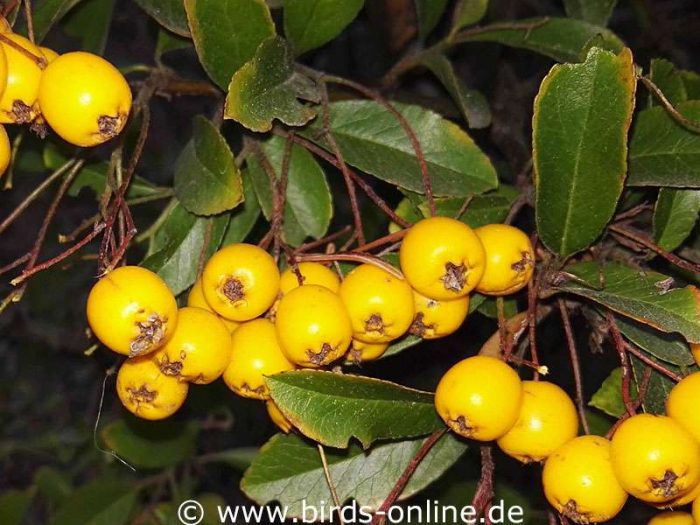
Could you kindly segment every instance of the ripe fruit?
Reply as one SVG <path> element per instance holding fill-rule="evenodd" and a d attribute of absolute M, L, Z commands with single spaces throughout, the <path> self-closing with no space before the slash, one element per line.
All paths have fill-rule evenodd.
<path fill-rule="evenodd" d="M 446 217 L 434 217 L 420 221 L 412 226 L 404 238 L 400 251 L 400 262 L 402 271 L 412 287 L 427 297 L 440 300 L 448 300 L 466 296 L 478 284 L 484 271 L 485 255 L 481 242 L 471 228 L 462 222 Z"/>
<path fill-rule="evenodd" d="M 276 404 L 271 399 L 266 402 L 266 407 L 268 414 L 270 418 L 281 431 L 285 433 L 289 433 L 293 429 L 293 425 L 291 423 L 284 415 L 280 410 Z"/>
<path fill-rule="evenodd" d="M 87 315 L 89 324 L 96 337 L 106 346 L 115 352 L 133 357 L 150 353 L 163 346 L 172 335 L 176 327 L 178 310 L 175 299 L 164 281 L 156 274 L 144 268 L 136 266 L 124 266 L 115 269 L 103 277 L 92 287 L 87 302 Z"/>
<path fill-rule="evenodd" d="M 265 377 L 286 371 L 292 370 L 296 367 L 286 357 L 282 351 L 273 322 L 263 318 L 244 323 L 232 334 L 232 348 L 231 359 L 223 374 L 223 379 L 230 389 L 240 396 L 258 399 L 269 399 L 269 390 L 265 383 Z"/>
<path fill-rule="evenodd" d="M 666 411 L 667 415 L 674 419 L 693 435 L 695 439 L 700 441 L 700 414 L 697 409 L 697 404 L 700 397 L 700 372 L 695 372 L 682 379 L 671 391 L 666 400 Z"/>
<path fill-rule="evenodd" d="M 231 349 L 231 337 L 230 333 L 219 317 L 207 310 L 194 307 L 183 307 L 178 312 L 178 323 L 172 337 L 163 347 L 154 354 L 154 359 L 164 374 L 175 377 L 180 380 L 200 384 L 208 384 L 220 377 L 230 361 Z"/>
<path fill-rule="evenodd" d="M 276 328 L 282 348 L 288 359 L 301 366 L 310 367 L 319 367 L 331 363 L 345 354 L 351 342 L 352 330 L 349 316 L 339 296 L 324 287 L 316 285 L 304 285 L 293 290 L 283 296 L 278 305 L 276 317 Z"/>
<path fill-rule="evenodd" d="M 62 55 L 50 62 L 44 70 L 38 94 L 39 105 L 44 118 L 54 131 L 66 141 L 81 147 L 96 146 L 118 135 L 125 126 L 131 109 L 132 97 L 130 88 L 125 78 L 111 63 L 96 55 L 84 52 L 70 52 Z"/>
<path fill-rule="evenodd" d="M 206 301 L 215 312 L 224 317 L 236 321 L 245 321 L 260 316 L 273 304 L 278 293 L 280 274 L 274 259 L 264 250 L 254 245 L 242 243 L 225 246 L 213 255 L 205 266 L 202 277 L 202 285 Z"/>
<path fill-rule="evenodd" d="M 687 493 L 677 498 L 670 501 L 658 504 L 652 504 L 656 507 L 662 509 L 675 509 L 691 503 L 700 497 L 700 483 L 694 489 Z"/>
<path fill-rule="evenodd" d="M 116 385 L 118 396 L 125 407 L 136 416 L 146 419 L 153 420 L 163 419 L 175 413 L 183 404 L 187 396 L 189 385 L 162 373 L 154 361 L 147 356 L 126 360 L 121 366 L 117 375 Z"/>
<path fill-rule="evenodd" d="M 475 356 L 460 361 L 446 372 L 438 384 L 435 396 L 435 403 L 438 414 L 454 432 L 462 436 L 481 441 L 490 441 L 505 435 L 514 425 L 518 417 L 523 395 L 522 384 L 516 372 L 500 359 L 484 356 Z"/>
<path fill-rule="evenodd" d="M 648 525 L 695 525 L 695 522 L 691 514 L 684 512 L 676 512 L 670 511 L 658 514 L 651 519 L 648 523 Z"/>
<path fill-rule="evenodd" d="M 697 365 L 700 366 L 700 343 L 691 343 L 690 345 L 690 349 Z"/>
<path fill-rule="evenodd" d="M 700 497 L 693 502 L 692 509 L 692 514 L 694 519 L 696 523 L 700 523 Z"/>
<path fill-rule="evenodd" d="M 413 319 L 414 307 L 411 287 L 406 281 L 396 277 L 385 270 L 370 264 L 362 264 L 350 272 L 345 278 L 340 287 L 340 296 L 350 316 L 354 338 L 369 343 L 389 342 L 403 335 L 409 328 Z"/>
<path fill-rule="evenodd" d="M 578 429 L 578 419 L 575 406 L 568 394 L 555 384 L 543 381 L 523 381 L 523 399 L 517 422 L 507 433 L 498 440 L 499 447 L 507 454 L 524 463 L 543 460 L 561 446 L 576 437 Z"/>
<path fill-rule="evenodd" d="M 367 343 L 354 339 L 353 340 L 348 355 L 348 359 L 351 361 L 359 364 L 365 361 L 369 361 L 376 360 L 384 354 L 390 343 Z"/>
<path fill-rule="evenodd" d="M 550 504 L 559 512 L 574 522 L 585 524 L 603 522 L 611 519 L 620 512 L 626 502 L 628 496 L 617 480 L 613 471 L 610 455 L 610 443 L 607 439 L 597 436 L 582 436 L 569 441 L 547 458 L 543 471 L 543 483 L 545 495 Z"/>
<path fill-rule="evenodd" d="M 0 43 L 7 60 L 7 84 L 0 98 L 0 123 L 13 123 L 20 124 L 27 123 L 33 120 L 35 116 L 34 106 L 38 96 L 40 81 L 42 77 L 42 71 L 36 61 L 21 51 L 5 43 Z M 20 35 L 6 32 L 5 37 L 11 40 L 38 58 L 44 58 L 39 48 Z"/>
<path fill-rule="evenodd" d="M 684 495 L 693 490 L 700 481 L 700 445 L 683 427 L 670 417 L 641 414 L 625 420 L 617 429 L 612 439 L 611 456 L 615 472 L 622 486 L 627 492 L 641 500 L 653 503 L 667 502 Z"/>
<path fill-rule="evenodd" d="M 453 333 L 461 326 L 469 311 L 469 296 L 446 301 L 431 299 L 414 290 L 413 295 L 415 311 L 415 316 L 409 332 L 425 339 L 434 339 L 444 337 Z"/>
<path fill-rule="evenodd" d="M 57 58 L 60 57 L 58 53 L 52 49 L 47 47 L 39 46 L 39 49 L 44 57 L 46 58 L 48 64 L 52 62 Z"/>
<path fill-rule="evenodd" d="M 192 287 L 188 295 L 187 306 L 192 307 L 201 308 L 211 312 L 216 315 L 224 324 L 231 334 L 241 323 L 227 319 L 218 315 L 209 305 L 206 301 L 202 287 L 201 279 L 198 279 Z"/>
<path fill-rule="evenodd" d="M 533 275 L 535 259 L 533 248 L 527 235 L 519 229 L 505 224 L 490 224 L 474 230 L 483 245 L 486 255 L 485 269 L 482 278 L 475 288 L 479 293 L 490 295 L 504 295 L 513 293 L 525 287 Z"/>
<path fill-rule="evenodd" d="M 11 161 L 12 153 L 12 148 L 6 131 L 4 126 L 0 125 L 0 177 L 5 173 Z"/>
<path fill-rule="evenodd" d="M 10 24 L 4 16 L 0 16 L 0 33 L 10 33 L 12 32 L 12 28 Z"/>
<path fill-rule="evenodd" d="M 301 275 L 303 279 L 303 284 L 307 285 L 311 284 L 323 286 L 337 294 L 340 287 L 340 280 L 337 274 L 327 267 L 319 263 L 313 262 L 302 262 L 297 265 L 298 271 Z M 281 275 L 280 282 L 280 291 L 283 295 L 300 286 L 298 276 L 291 268 L 287 268 Z"/>

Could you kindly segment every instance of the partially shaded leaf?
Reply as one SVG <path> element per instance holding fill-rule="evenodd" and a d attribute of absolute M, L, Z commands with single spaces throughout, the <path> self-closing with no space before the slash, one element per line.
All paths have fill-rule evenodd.
<path fill-rule="evenodd" d="M 285 34 L 294 47 L 295 54 L 299 55 L 312 49 L 319 47 L 332 40 L 342 32 L 344 28 L 354 20 L 364 4 L 364 0 L 286 0 L 284 4 L 284 22 Z"/>
<path fill-rule="evenodd" d="M 665 250 L 672 251 L 679 247 L 690 234 L 696 225 L 700 211 L 700 190 L 662 188 L 659 192 L 654 212 L 653 221 L 654 238 L 658 245 Z"/>
<path fill-rule="evenodd" d="M 678 104 L 688 99 L 686 88 L 680 73 L 670 61 L 663 59 L 655 58 L 651 60 L 650 66 L 649 77 L 671 103 Z M 650 105 L 658 104 L 656 97 L 650 93 L 649 95 Z"/>
<path fill-rule="evenodd" d="M 633 343 L 649 354 L 663 361 L 680 366 L 689 366 L 694 364 L 694 359 L 686 342 L 679 335 L 660 332 L 650 327 L 627 318 L 619 317 L 617 320 L 617 324 L 622 334 Z"/>
<path fill-rule="evenodd" d="M 45 37 L 53 26 L 58 22 L 75 6 L 82 0 L 45 0 L 33 6 L 33 23 L 35 38 L 37 42 L 41 42 Z"/>
<path fill-rule="evenodd" d="M 622 368 L 616 368 L 611 373 L 604 381 L 601 386 L 592 397 L 588 404 L 596 408 L 613 417 L 618 418 L 622 416 L 626 411 L 622 395 Z"/>
<path fill-rule="evenodd" d="M 384 353 L 380 358 L 381 359 L 395 355 L 402 352 L 407 349 L 411 348 L 421 343 L 423 339 L 417 336 L 413 335 L 408 335 L 394 342 L 392 342 Z"/>
<path fill-rule="evenodd" d="M 439 22 L 444 12 L 447 5 L 447 0 L 414 0 L 415 4 L 418 23 L 419 33 L 420 37 L 425 40 L 437 25 Z"/>
<path fill-rule="evenodd" d="M 181 36 L 190 37 L 190 32 L 183 0 L 134 0 L 138 5 L 161 25 L 171 31 Z"/>
<path fill-rule="evenodd" d="M 652 369 L 643 400 L 641 405 L 645 412 L 661 415 L 665 415 L 666 410 L 665 403 L 668 396 L 676 383 L 664 375 Z M 642 385 L 647 365 L 640 360 L 636 356 L 631 356 L 632 368 L 637 385 Z M 671 365 L 663 365 L 678 374 L 681 370 Z"/>
<path fill-rule="evenodd" d="M 98 478 L 98 479 L 76 490 L 66 502 L 50 520 L 48 525 L 126 525 L 136 504 L 137 492 L 121 481 L 109 478 Z"/>
<path fill-rule="evenodd" d="M 489 0 L 460 0 L 455 8 L 453 30 L 457 30 L 467 26 L 473 25 L 479 22 L 485 15 L 489 4 Z"/>
<path fill-rule="evenodd" d="M 246 238 L 254 226 L 260 214 L 260 206 L 257 199 L 250 176 L 247 171 L 242 171 L 242 178 L 244 197 L 243 203 L 230 213 L 231 218 L 222 241 L 222 246 L 240 242 L 246 239 Z"/>
<path fill-rule="evenodd" d="M 34 491 L 30 489 L 26 490 L 8 490 L 0 495 L 0 522 L 4 525 L 21 525 L 34 497 Z"/>
<path fill-rule="evenodd" d="M 501 184 L 496 190 L 480 195 L 476 195 L 469 201 L 465 211 L 458 218 L 473 228 L 504 221 L 517 198 L 520 194 L 514 187 Z M 465 203 L 465 199 L 436 199 L 436 209 L 438 216 L 457 217 Z M 423 201 L 418 207 L 426 218 L 430 216 L 429 209 L 427 202 Z"/>
<path fill-rule="evenodd" d="M 555 65 L 542 83 L 535 101 L 533 123 L 533 166 L 535 172 L 537 225 L 539 237 L 549 249 L 564 257 L 588 247 L 600 234 L 613 215 L 623 188 L 627 165 L 627 135 L 633 112 L 636 82 L 632 54 L 627 49 L 619 55 L 594 47 L 583 64 Z"/>
<path fill-rule="evenodd" d="M 158 36 L 156 42 L 155 58 L 158 63 L 161 61 L 163 56 L 169 52 L 187 48 L 192 46 L 192 41 L 187 38 L 180 36 L 165 29 L 160 29 L 158 32 Z"/>
<path fill-rule="evenodd" d="M 109 33 L 115 2 L 115 0 L 85 0 L 79 6 L 72 10 L 66 18 L 64 29 L 67 34 L 77 37 L 81 40 L 80 50 L 90 52 L 100 55 L 104 52 L 105 47 Z"/>
<path fill-rule="evenodd" d="M 618 0 L 563 0 L 568 17 L 576 18 L 594 24 L 605 27 Z"/>

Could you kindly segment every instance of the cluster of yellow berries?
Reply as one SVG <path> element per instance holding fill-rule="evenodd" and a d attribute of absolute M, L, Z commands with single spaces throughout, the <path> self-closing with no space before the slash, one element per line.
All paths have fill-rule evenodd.
<path fill-rule="evenodd" d="M 130 357 L 119 369 L 116 389 L 124 405 L 138 416 L 155 420 L 173 414 L 184 403 L 189 383 L 208 384 L 221 376 L 230 389 L 241 396 L 266 400 L 274 418 L 286 430 L 290 429 L 271 403 L 264 377 L 301 367 L 314 368 L 327 366 L 343 357 L 355 363 L 379 358 L 391 343 L 409 331 L 426 339 L 443 337 L 457 331 L 469 311 L 469 293 L 475 288 L 485 294 L 508 294 L 526 285 L 532 274 L 534 255 L 528 238 L 518 229 L 503 225 L 489 225 L 475 230 L 454 219 L 438 217 L 418 222 L 406 235 L 399 255 L 404 277 L 394 268 L 361 263 L 341 280 L 335 271 L 317 262 L 303 262 L 280 273 L 274 259 L 258 246 L 242 243 L 226 246 L 210 257 L 189 294 L 187 306 L 179 309 L 172 293 L 158 276 L 144 268 L 128 266 L 115 269 L 97 282 L 88 297 L 87 312 L 90 326 L 100 341 L 112 350 Z"/>
<path fill-rule="evenodd" d="M 659 508 L 673 509 L 693 502 L 693 514 L 668 510 L 654 517 L 649 524 L 688 525 L 700 523 L 700 413 L 697 409 L 697 401 L 700 397 L 700 372 L 689 375 L 673 388 L 666 402 L 667 416 L 645 414 L 635 415 L 623 421 L 610 439 L 592 435 L 578 437 L 578 420 L 574 404 L 564 391 L 552 383 L 537 381 L 521 381 L 515 371 L 502 360 L 485 356 L 475 356 L 457 363 L 441 379 L 435 395 L 436 410 L 451 429 L 464 437 L 484 441 L 494 440 L 505 453 L 525 463 L 544 461 L 543 482 L 545 496 L 555 509 L 576 523 L 588 524 L 608 521 L 620 512 L 630 495 Z"/>
<path fill-rule="evenodd" d="M 111 63 L 96 55 L 85 52 L 72 52 L 59 55 L 49 48 L 37 46 L 25 37 L 14 33 L 5 19 L 0 16 L 0 120 L 0 176 L 8 169 L 11 157 L 11 148 L 6 130 L 1 124 L 32 124 L 32 128 L 43 134 L 47 123 L 63 139 L 77 146 L 96 146 L 119 134 L 125 125 L 131 108 L 132 98 L 129 86 L 122 74 Z"/>

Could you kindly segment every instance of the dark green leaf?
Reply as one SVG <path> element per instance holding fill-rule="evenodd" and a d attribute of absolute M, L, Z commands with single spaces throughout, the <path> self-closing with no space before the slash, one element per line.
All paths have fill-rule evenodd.
<path fill-rule="evenodd" d="M 566 257 L 589 246 L 600 234 L 614 213 L 623 187 L 627 164 L 627 135 L 632 116 L 636 83 L 631 53 L 627 49 L 619 55 L 594 47 L 583 64 L 554 66 L 542 83 L 535 101 L 533 123 L 533 158 L 536 186 L 537 227 L 540 238 L 549 249 L 562 256 Z"/>
<path fill-rule="evenodd" d="M 54 24 L 63 18 L 72 8 L 78 4 L 82 0 L 43 0 L 45 1 L 35 3 L 33 11 L 33 23 L 35 38 L 37 42 L 41 42 L 45 37 Z"/>
<path fill-rule="evenodd" d="M 687 95 L 688 100 L 700 100 L 700 74 L 694 71 L 682 70 L 680 74 L 682 78 Z"/>
<path fill-rule="evenodd" d="M 497 189 L 482 195 L 475 195 L 469 202 L 464 213 L 458 218 L 473 228 L 504 221 L 517 198 L 519 194 L 517 190 L 510 186 L 500 185 Z M 456 217 L 464 205 L 465 199 L 437 199 L 436 204 L 437 214 L 441 216 Z M 418 206 L 424 217 L 429 217 L 429 207 L 425 201 Z"/>
<path fill-rule="evenodd" d="M 116 453 L 130 464 L 137 468 L 155 469 L 169 467 L 182 462 L 192 455 L 196 446 L 198 431 L 197 423 L 191 422 L 185 425 L 175 421 L 143 422 L 131 418 L 127 420 L 117 420 L 103 428 L 100 435 L 105 445 Z"/>
<path fill-rule="evenodd" d="M 184 37 L 182 37 L 165 29 L 160 29 L 158 32 L 155 55 L 156 60 L 159 64 L 163 55 L 168 53 L 168 52 L 186 48 L 192 46 L 192 41 Z"/>
<path fill-rule="evenodd" d="M 196 116 L 193 123 L 193 137 L 180 154 L 175 167 L 174 186 L 175 193 L 183 207 L 196 215 L 213 215 L 232 209 L 242 201 L 243 197 L 241 174 L 235 163 L 234 156 L 225 140 L 214 125 L 204 117 Z"/>
<path fill-rule="evenodd" d="M 50 520 L 48 525 L 126 525 L 133 510 L 136 502 L 137 492 L 128 487 L 124 482 L 108 478 L 98 478 L 98 479 L 76 490 L 66 502 Z"/>
<path fill-rule="evenodd" d="M 67 34 L 81 39 L 81 51 L 91 52 L 100 55 L 104 52 L 105 47 L 109 33 L 114 8 L 115 0 L 85 0 L 79 6 L 72 10 L 66 18 L 64 28 Z"/>
<path fill-rule="evenodd" d="M 34 491 L 30 489 L 28 490 L 8 490 L 0 495 L 0 522 L 4 525 L 20 525 L 31 504 L 34 495 Z"/>
<path fill-rule="evenodd" d="M 476 129 L 488 127 L 491 123 L 491 112 L 487 101 L 483 95 L 478 91 L 467 87 L 457 75 L 451 62 L 442 53 L 429 53 L 423 58 L 422 63 L 435 74 L 450 95 L 467 122 L 470 128 Z"/>
<path fill-rule="evenodd" d="M 276 37 L 264 41 L 257 50 L 254 57 L 237 71 L 231 80 L 225 106 L 225 118 L 236 120 L 247 128 L 257 132 L 265 132 L 270 130 L 274 119 L 278 119 L 286 124 L 293 126 L 302 126 L 315 117 L 316 111 L 311 107 L 302 103 L 297 99 L 319 101 L 316 85 L 310 79 L 295 71 L 290 48 L 282 38 Z"/>
<path fill-rule="evenodd" d="M 684 82 L 680 74 L 672 63 L 667 60 L 655 58 L 651 60 L 649 77 L 664 94 L 669 101 L 674 104 L 678 104 L 687 100 L 688 98 Z M 649 94 L 649 99 L 652 104 L 657 102 L 656 98 L 653 94 Z"/>
<path fill-rule="evenodd" d="M 209 257 L 219 246 L 228 225 L 229 215 L 224 215 L 211 218 L 194 216 L 178 204 L 167 211 L 167 217 L 156 234 L 148 257 L 142 262 L 143 266 L 157 273 L 164 279 L 173 293 L 177 295 L 191 286 L 196 279 L 200 259 L 205 239 L 210 237 L 210 243 L 205 257 Z M 206 234 L 210 229 L 210 235 Z"/>
<path fill-rule="evenodd" d="M 392 342 L 384 353 L 381 357 L 382 359 L 399 353 L 407 349 L 417 345 L 421 343 L 423 339 L 417 336 L 412 335 L 408 335 L 395 342 Z"/>
<path fill-rule="evenodd" d="M 39 495 L 45 503 L 50 511 L 62 504 L 72 492 L 73 488 L 69 478 L 64 472 L 57 470 L 51 467 L 40 467 L 34 476 L 34 483 L 37 489 Z"/>
<path fill-rule="evenodd" d="M 694 364 L 694 359 L 686 342 L 679 335 L 660 332 L 643 324 L 636 322 L 626 318 L 618 317 L 617 322 L 618 326 L 623 335 L 638 347 L 655 357 L 666 362 L 680 366 L 689 366 Z"/>
<path fill-rule="evenodd" d="M 242 472 L 250 466 L 259 452 L 259 448 L 249 447 L 244 447 L 242 448 L 236 448 L 207 454 L 206 459 L 207 463 L 215 462 L 216 463 L 222 463 L 230 466 L 237 471 Z"/>
<path fill-rule="evenodd" d="M 644 411 L 652 414 L 665 415 L 665 402 L 676 383 L 667 377 L 652 369 L 651 374 L 642 403 Z M 637 385 L 643 384 L 644 372 L 648 366 L 632 355 L 632 368 Z M 673 372 L 680 373 L 679 369 L 673 366 L 665 365 Z"/>
<path fill-rule="evenodd" d="M 169 30 L 181 36 L 190 37 L 190 32 L 183 0 L 134 0 L 137 4 L 160 24 Z"/>
<path fill-rule="evenodd" d="M 514 47 L 527 49 L 550 57 L 561 62 L 577 62 L 584 58 L 586 52 L 593 43 L 597 46 L 616 52 L 621 52 L 625 45 L 615 34 L 608 30 L 582 21 L 566 18 L 547 17 L 549 18 L 528 19 L 511 22 L 488 25 L 476 31 L 469 31 L 457 40 L 464 42 L 473 41 L 495 42 Z"/>
<path fill-rule="evenodd" d="M 320 443 L 337 448 L 347 448 L 351 438 L 356 437 L 366 449 L 377 439 L 401 439 L 422 436 L 442 428 L 444 424 L 437 415 L 432 394 L 406 388 L 396 384 L 371 378 L 320 371 L 303 370 L 279 374 L 267 378 L 267 385 L 276 404 L 285 415 L 303 434 Z"/>
<path fill-rule="evenodd" d="M 185 6 L 191 32 L 199 58 L 208 75 L 223 89 L 227 89 L 234 73 L 253 57 L 260 44 L 265 40 L 275 34 L 275 29 L 268 7 L 263 0 L 185 0 Z"/>
<path fill-rule="evenodd" d="M 421 172 L 413 147 L 399 121 L 383 106 L 373 101 L 354 100 L 331 103 L 330 108 L 330 129 L 346 161 L 360 169 L 381 179 L 409 190 L 422 193 L 423 187 Z M 393 103 L 397 110 L 402 114 L 419 138 L 431 178 L 434 192 L 436 196 L 465 196 L 476 193 L 482 193 L 497 186 L 496 172 L 489 159 L 459 127 L 435 113 L 417 106 Z M 320 135 L 321 123 L 315 122 L 300 133 L 329 150 L 328 144 Z"/>
<path fill-rule="evenodd" d="M 242 171 L 242 178 L 244 197 L 244 201 L 230 214 L 231 218 L 222 242 L 222 247 L 231 244 L 241 242 L 247 237 L 255 224 L 260 214 L 260 206 L 257 199 L 250 176 L 247 171 Z"/>
<path fill-rule="evenodd" d="M 473 293 L 471 298 L 472 300 L 477 297 L 481 298 L 479 302 L 480 303 L 476 308 L 478 312 L 486 316 L 494 319 L 498 319 L 497 300 L 492 297 L 481 296 L 480 294 Z M 515 316 L 518 312 L 518 307 L 517 300 L 510 298 L 504 298 L 504 317 L 507 319 Z"/>
<path fill-rule="evenodd" d="M 288 517 L 298 517 L 302 515 L 302 501 L 318 510 L 324 509 L 327 517 L 332 500 L 316 445 L 295 435 L 281 435 L 277 434 L 263 447 L 242 480 L 241 487 L 248 496 L 260 505 L 275 500 L 288 507 Z M 356 500 L 359 506 L 366 506 L 367 511 L 376 510 L 384 500 L 405 468 L 421 446 L 423 439 L 387 443 L 364 452 L 358 445 L 343 451 L 326 450 L 330 476 L 334 482 L 340 502 L 344 502 L 351 498 Z M 467 449 L 466 443 L 447 434 L 432 449 L 416 470 L 402 494 L 404 499 L 420 491 L 444 473 Z"/>
<path fill-rule="evenodd" d="M 655 240 L 660 247 L 668 251 L 672 251 L 679 247 L 690 234 L 697 222 L 700 211 L 700 190 L 662 188 L 659 192 L 654 212 L 653 223 Z"/>
<path fill-rule="evenodd" d="M 606 26 L 618 0 L 564 0 L 566 11 L 568 16 L 574 18 L 582 20 L 600 26 Z"/>
<path fill-rule="evenodd" d="M 669 278 L 656 272 L 637 270 L 618 263 L 613 263 L 603 266 L 595 262 L 579 262 L 566 267 L 565 272 L 571 277 L 556 286 L 561 291 L 568 292 L 585 297 L 601 304 L 619 313 L 664 332 L 679 332 L 690 342 L 700 342 L 700 304 L 694 294 L 688 287 L 668 290 Z"/>
<path fill-rule="evenodd" d="M 663 107 L 652 107 L 638 113 L 630 142 L 629 163 L 630 161 L 628 184 L 634 186 L 659 186 L 700 188 L 700 135 L 688 130 L 672 118 Z M 700 121 L 700 101 L 689 101 L 678 105 L 678 109 L 683 116 L 696 122 Z"/>
<path fill-rule="evenodd" d="M 312 155 L 299 146 L 294 145 L 291 150 L 286 191 L 283 236 L 286 242 L 294 246 L 301 244 L 307 236 L 319 238 L 326 234 L 333 212 L 332 198 L 325 174 Z M 257 158 L 251 156 L 248 160 L 249 173 L 264 214 L 270 221 L 273 213 L 273 195 L 268 176 Z M 262 150 L 275 172 L 276 177 L 280 178 L 285 152 L 285 138 L 273 137 L 262 145 Z"/>
<path fill-rule="evenodd" d="M 487 11 L 489 3 L 489 0 L 460 0 L 456 6 L 455 11 L 453 30 L 457 30 L 467 26 L 471 26 L 477 23 L 483 18 Z"/>
<path fill-rule="evenodd" d="M 441 18 L 447 5 L 447 0 L 415 0 L 415 4 L 417 16 L 420 36 L 424 41 L 437 25 Z"/>
<path fill-rule="evenodd" d="M 292 44 L 296 55 L 302 54 L 309 50 L 317 48 L 331 41 L 342 32 L 344 28 L 354 20 L 364 4 L 364 0 L 286 0 L 284 4 L 284 22 L 285 34 Z"/>
<path fill-rule="evenodd" d="M 622 395 L 622 368 L 615 368 L 605 380 L 599 389 L 592 397 L 588 404 L 596 408 L 613 417 L 618 418 L 622 416 L 626 411 Z"/>

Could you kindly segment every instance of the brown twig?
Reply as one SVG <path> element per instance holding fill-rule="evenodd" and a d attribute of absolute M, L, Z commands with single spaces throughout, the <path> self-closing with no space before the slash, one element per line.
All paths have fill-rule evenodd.
<path fill-rule="evenodd" d="M 675 382 L 680 382 L 683 378 L 683 377 L 675 373 L 666 367 L 649 357 L 639 350 L 633 345 L 626 342 L 624 344 L 626 350 L 648 366 Z"/>
<path fill-rule="evenodd" d="M 32 44 L 35 44 L 35 34 L 34 29 L 33 14 L 31 0 L 24 0 L 25 16 L 27 24 L 28 37 Z"/>
<path fill-rule="evenodd" d="M 612 314 L 609 310 L 606 314 L 607 323 L 616 349 L 620 360 L 622 371 L 622 380 L 621 391 L 623 402 L 628 414 L 631 416 L 635 414 L 637 408 L 631 396 L 631 380 L 632 372 L 630 363 L 626 353 L 625 343 Z"/>
<path fill-rule="evenodd" d="M 308 242 L 303 244 L 296 249 L 294 253 L 303 253 L 310 250 L 329 244 L 349 233 L 352 229 L 352 226 L 346 225 L 340 230 L 317 240 Z"/>
<path fill-rule="evenodd" d="M 561 315 L 569 351 L 572 369 L 575 385 L 576 396 L 575 397 L 577 408 L 585 434 L 590 434 L 590 430 L 586 416 L 585 409 L 582 379 L 579 359 L 574 336 L 567 307 L 564 300 L 559 297 L 558 304 Z"/>
<path fill-rule="evenodd" d="M 474 496 L 472 502 L 472 506 L 476 512 L 476 518 L 486 513 L 494 496 L 494 473 L 495 467 L 492 456 L 492 449 L 490 445 L 483 445 L 480 447 L 481 457 L 481 476 Z"/>
<path fill-rule="evenodd" d="M 46 67 L 47 63 L 46 59 L 42 56 L 38 56 L 33 53 L 27 49 L 4 34 L 0 33 L 0 42 L 14 49 L 24 55 L 35 63 L 40 69 L 44 69 Z"/>
<path fill-rule="evenodd" d="M 529 281 L 527 290 L 528 304 L 527 316 L 528 322 L 528 339 L 531 358 L 532 362 L 539 366 L 539 359 L 537 349 L 536 332 L 537 322 L 536 315 L 538 303 L 539 283 L 539 275 L 536 275 Z M 535 369 L 534 378 L 535 381 L 539 380 L 539 371 Z"/>
<path fill-rule="evenodd" d="M 327 484 L 334 504 L 338 511 L 338 517 L 340 525 L 344 525 L 342 514 L 340 511 L 342 502 L 340 500 L 334 483 L 332 479 L 324 448 L 319 442 L 317 446 L 322 463 L 322 465 Z"/>
<path fill-rule="evenodd" d="M 387 244 L 394 243 L 399 241 L 408 233 L 408 229 L 402 229 L 377 239 L 365 244 L 358 246 L 355 251 L 360 252 L 365 252 L 370 251 L 378 247 L 383 246 Z"/>
<path fill-rule="evenodd" d="M 688 130 L 694 133 L 700 133 L 700 122 L 692 120 L 686 117 L 679 112 L 674 105 L 665 95 L 659 87 L 649 78 L 645 76 L 639 76 L 638 78 L 642 83 L 659 101 L 664 108 L 675 121 Z"/>
<path fill-rule="evenodd" d="M 4 274 L 21 265 L 30 259 L 31 253 L 26 253 L 10 263 L 0 268 L 0 275 Z"/>
<path fill-rule="evenodd" d="M 502 296 L 498 296 L 496 299 L 497 315 L 499 338 L 499 352 L 507 361 L 512 351 L 513 345 L 509 344 L 508 339 L 509 339 L 506 327 L 506 320 L 504 310 L 504 300 Z"/>

